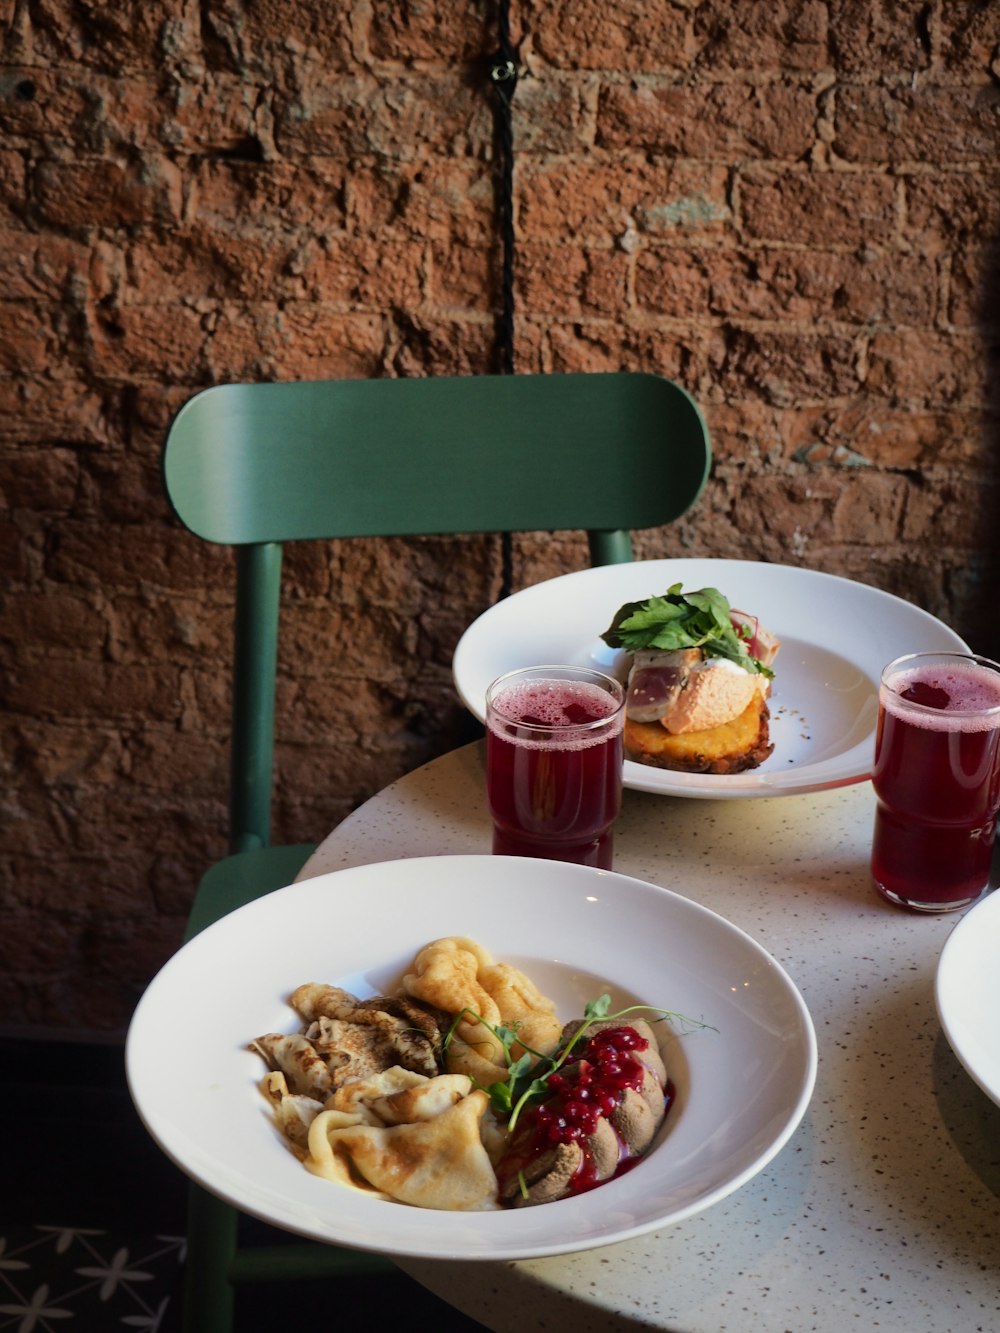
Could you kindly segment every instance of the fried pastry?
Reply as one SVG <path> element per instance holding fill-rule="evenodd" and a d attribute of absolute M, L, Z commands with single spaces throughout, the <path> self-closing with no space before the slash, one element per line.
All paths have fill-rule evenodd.
<path fill-rule="evenodd" d="M 492 1025 L 516 1026 L 525 1047 L 546 1054 L 557 1044 L 562 1027 L 554 1006 L 520 970 L 509 964 L 496 962 L 487 949 L 466 937 L 447 937 L 432 942 L 418 953 L 411 972 L 402 978 L 405 993 L 456 1016 L 467 1010 Z M 459 1020 L 446 1059 L 448 1071 L 466 1073 L 484 1087 L 506 1076 L 507 1069 L 500 1041 L 481 1023 L 467 1015 Z M 517 1042 L 511 1050 L 515 1058 L 525 1049 Z"/>

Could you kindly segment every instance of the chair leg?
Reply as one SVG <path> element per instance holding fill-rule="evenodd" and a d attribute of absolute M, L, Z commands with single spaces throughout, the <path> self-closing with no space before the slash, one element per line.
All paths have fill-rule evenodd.
<path fill-rule="evenodd" d="M 233 1326 L 234 1290 L 229 1275 L 237 1244 L 238 1213 L 232 1207 L 192 1183 L 188 1195 L 188 1224 L 183 1316 L 183 1333 L 229 1333 Z"/>

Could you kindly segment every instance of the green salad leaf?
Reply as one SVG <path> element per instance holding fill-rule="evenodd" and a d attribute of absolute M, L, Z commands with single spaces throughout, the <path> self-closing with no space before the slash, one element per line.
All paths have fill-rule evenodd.
<path fill-rule="evenodd" d="M 641 602 L 627 603 L 618 610 L 610 627 L 601 637 L 608 646 L 633 652 L 645 649 L 673 650 L 695 648 L 702 649 L 706 657 L 716 657 L 731 660 L 750 672 L 772 677 L 773 671 L 751 655 L 746 645 L 749 629 L 738 630 L 732 623 L 729 602 L 719 590 L 711 587 L 682 594 L 680 583 L 675 583 L 663 595 L 651 597 Z"/>

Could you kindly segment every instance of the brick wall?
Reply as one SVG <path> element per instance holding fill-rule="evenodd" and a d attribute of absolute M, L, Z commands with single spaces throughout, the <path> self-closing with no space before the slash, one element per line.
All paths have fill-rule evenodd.
<path fill-rule="evenodd" d="M 494 6 L 485 0 L 397 5 L 299 0 L 118 0 L 0 0 L 0 458 L 3 482 L 4 821 L 0 830 L 0 1024 L 118 1030 L 148 978 L 175 946 L 199 868 L 223 848 L 230 559 L 177 531 L 159 491 L 158 454 L 169 416 L 198 387 L 224 380 L 481 372 L 494 367 L 497 257 L 491 109 L 478 60 L 495 45 Z M 950 620 L 979 650 L 998 654 L 997 416 L 995 399 L 1000 219 L 1000 5 L 972 0 L 533 0 L 511 10 L 524 66 L 516 97 L 519 368 L 529 371 L 650 369 L 679 379 L 704 405 L 717 453 L 712 481 L 697 512 L 671 530 L 643 536 L 640 551 L 759 558 L 826 569 L 889 589 Z M 460 632 L 494 597 L 500 572 L 495 540 L 428 540 L 295 549 L 287 562 L 292 604 L 282 662 L 277 833 L 316 839 L 369 793 L 455 741 L 461 721 L 450 691 L 450 653 Z M 516 542 L 516 581 L 522 585 L 583 563 L 579 538 Z"/>

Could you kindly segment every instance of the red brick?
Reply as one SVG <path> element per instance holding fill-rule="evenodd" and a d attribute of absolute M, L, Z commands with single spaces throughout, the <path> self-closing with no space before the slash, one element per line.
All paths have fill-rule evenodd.
<path fill-rule="evenodd" d="M 276 105 L 274 139 L 280 153 L 287 155 L 304 154 L 332 156 L 339 159 L 377 155 L 404 161 L 420 160 L 422 143 L 450 144 L 454 153 L 462 143 L 470 145 L 490 139 L 493 110 L 479 88 L 456 86 L 453 80 L 430 75 L 393 78 L 387 85 L 370 78 L 330 79 L 327 69 L 317 67 L 292 100 Z"/>
<path fill-rule="evenodd" d="M 986 170 L 962 170 L 916 175 L 904 181 L 905 217 L 902 234 L 918 253 L 937 254 L 967 243 L 970 236 L 992 240 L 1000 229 L 1000 175 L 991 164 Z"/>
<path fill-rule="evenodd" d="M 495 321 L 489 315 L 453 320 L 439 316 L 429 319 L 401 311 L 395 321 L 387 357 L 393 373 L 402 377 L 423 375 L 480 374 L 492 367 L 496 342 Z"/>
<path fill-rule="evenodd" d="M 893 76 L 927 69 L 932 59 L 930 27 L 934 19 L 927 7 L 915 4 L 910 0 L 883 0 L 875 6 L 868 0 L 829 0 L 829 24 L 831 52 L 838 71 L 862 75 L 887 74 Z"/>
<path fill-rule="evenodd" d="M 823 69 L 829 64 L 827 6 L 818 0 L 741 0 L 738 6 L 729 0 L 707 0 L 694 10 L 694 42 L 698 65 L 714 71 L 721 69 L 772 69 L 807 71 Z"/>
<path fill-rule="evenodd" d="M 100 650 L 108 630 L 107 617 L 95 603 L 95 599 L 66 591 L 54 590 L 42 598 L 33 593 L 12 592 L 5 601 L 2 631 L 3 637 L 24 643 L 30 643 L 44 653 L 56 656 L 64 654 L 67 650 L 91 656 Z"/>
<path fill-rule="evenodd" d="M 909 483 L 902 536 L 918 545 L 925 541 L 927 532 L 933 532 L 935 545 L 961 549 L 980 550 L 984 533 L 977 531 L 976 516 L 984 511 L 995 514 L 999 496 L 996 482 L 985 485 L 982 477 L 951 476 L 941 478 L 941 485 L 934 487 Z"/>
<path fill-rule="evenodd" d="M 112 786 L 126 780 L 128 767 L 121 734 L 109 728 L 94 728 L 88 725 L 69 727 L 62 718 L 52 722 L 41 719 L 9 719 L 3 730 L 10 733 L 3 738 L 17 758 L 22 778 L 46 788 L 58 784 L 67 787 L 80 788 L 89 784 L 102 787 Z M 18 845 L 24 849 L 28 844 L 19 838 L 30 829 L 12 827 L 22 821 L 6 821 L 0 827 L 0 845 L 6 850 Z"/>
<path fill-rule="evenodd" d="M 684 7 L 672 3 L 658 4 L 652 23 L 649 5 L 642 0 L 619 0 L 611 7 L 596 0 L 553 0 L 549 3 L 536 3 L 533 13 L 525 16 L 525 24 L 531 30 L 535 46 L 546 62 L 559 69 L 619 69 L 631 71 L 668 68 L 683 69 L 689 64 L 688 19 Z"/>
<path fill-rule="evenodd" d="M 327 5 L 319 14 L 311 0 L 256 0 L 234 11 L 230 6 L 214 6 L 205 11 L 203 30 L 207 55 L 212 69 L 234 70 L 245 77 L 261 75 L 272 77 L 290 64 L 296 65 L 310 58 L 324 70 L 340 72 L 354 67 L 354 18 L 358 8 L 342 3 Z"/>
<path fill-rule="evenodd" d="M 40 318 L 38 309 L 24 303 L 0 300 L 0 374 L 29 375 L 46 369 L 55 352 L 55 338 L 44 317 Z"/>
<path fill-rule="evenodd" d="M 497 240 L 496 218 L 497 188 L 494 172 L 487 164 L 445 158 L 429 160 L 413 171 L 400 191 L 398 208 L 394 220 L 395 226 L 414 238 L 451 242 L 460 245 L 495 245 Z"/>
<path fill-rule="evenodd" d="M 618 250 L 582 250 L 566 245 L 556 247 L 527 245 L 520 248 L 516 273 L 521 308 L 532 315 L 546 314 L 560 318 L 586 316 L 621 319 L 628 307 L 628 280 L 629 256 Z"/>
<path fill-rule="evenodd" d="M 1000 12 L 994 4 L 969 5 L 968 0 L 942 0 L 939 9 L 940 48 L 942 65 L 952 76 L 963 76 L 980 80 L 988 69 L 996 77 L 996 66 L 1000 45 Z"/>
<path fill-rule="evenodd" d="M 782 409 L 758 399 L 735 398 L 725 401 L 701 400 L 711 439 L 714 463 L 716 468 L 731 462 L 746 463 L 780 456 L 783 452 L 779 426 L 783 416 Z"/>
<path fill-rule="evenodd" d="M 127 379 L 131 376 L 161 376 L 171 380 L 187 382 L 201 378 L 211 333 L 208 319 L 195 309 L 177 304 L 123 305 L 116 309 L 96 308 L 91 329 L 91 360 L 94 371 L 101 376 Z"/>
<path fill-rule="evenodd" d="M 89 224 L 121 229 L 129 224 L 153 222 L 168 223 L 180 217 L 182 188 L 178 168 L 165 157 L 146 155 L 140 165 L 126 165 L 96 157 L 88 161 L 43 161 L 34 175 L 34 194 L 39 214 L 46 224 L 71 228 L 83 219 Z"/>
<path fill-rule="evenodd" d="M 37 55 L 56 62 L 73 61 L 114 72 L 122 69 L 123 65 L 158 69 L 162 53 L 163 30 L 165 25 L 182 23 L 185 8 L 183 0 L 164 0 L 153 7 L 131 0 L 120 0 L 109 6 L 101 0 L 82 0 L 71 8 L 51 0 L 41 0 L 32 14 L 32 33 Z"/>
<path fill-rule="evenodd" d="M 0 151 L 0 218 L 13 222 L 23 216 L 25 211 L 24 201 L 26 188 L 25 160 L 22 154 L 10 151 Z"/>
<path fill-rule="evenodd" d="M 885 333 L 877 333 L 871 340 L 866 385 L 869 391 L 889 397 L 895 401 L 921 407 L 941 407 L 954 404 L 969 407 L 984 405 L 991 400 L 990 369 L 977 338 L 970 335 L 932 335 L 924 333 Z"/>
<path fill-rule="evenodd" d="M 930 412 L 900 406 L 868 393 L 842 403 L 784 410 L 780 419 L 780 433 L 784 452 L 812 465 L 850 465 L 863 461 L 872 466 L 913 471 L 938 467 L 988 474 L 992 466 L 992 442 L 998 424 L 981 410 Z"/>
<path fill-rule="evenodd" d="M 905 477 L 866 470 L 852 469 L 843 472 L 841 486 L 833 507 L 831 526 L 831 539 L 836 542 L 864 545 L 881 544 L 893 540 L 899 531 L 910 482 Z"/>
<path fill-rule="evenodd" d="M 41 298 L 57 301 L 63 298 L 73 282 L 86 279 L 93 251 L 90 246 L 62 236 L 41 235 L 19 229 L 0 229 L 0 286 L 8 300 L 29 300 Z"/>
<path fill-rule="evenodd" d="M 195 161 L 191 166 L 190 198 L 185 217 L 224 234 L 256 235 L 262 240 L 273 239 L 274 232 L 302 226 L 320 226 L 323 232 L 339 229 L 342 225 L 345 172 L 340 165 L 317 160 L 303 166 L 292 162 L 261 163 L 209 160 L 201 162 Z"/>
<path fill-rule="evenodd" d="M 214 377 L 222 380 L 351 378 L 376 374 L 384 347 L 380 323 L 376 316 L 343 313 L 308 302 L 291 302 L 282 307 L 224 305 L 210 321 L 210 334 L 204 353 Z"/>
<path fill-rule="evenodd" d="M 920 84 L 915 87 L 872 87 L 865 85 L 838 85 L 836 99 L 834 151 L 844 160 L 865 164 L 932 162 L 954 165 L 995 160 L 1000 149 L 1000 93 L 984 87 L 957 88 Z"/>
<path fill-rule="evenodd" d="M 228 757 L 225 748 L 211 742 L 201 733 L 195 734 L 178 731 L 161 731 L 147 728 L 130 743 L 130 778 L 137 786 L 159 792 L 181 794 L 187 793 L 194 797 L 217 797 L 226 790 L 228 780 L 227 767 Z"/>
<path fill-rule="evenodd" d="M 785 172 L 745 171 L 740 174 L 739 195 L 743 236 L 750 240 L 791 243 L 818 247 L 876 245 L 892 241 L 897 230 L 897 183 L 887 175 L 833 171 L 791 171 Z"/>
<path fill-rule="evenodd" d="M 74 512 L 81 517 L 87 517 L 107 523 L 134 523 L 167 522 L 171 514 L 164 490 L 159 451 L 147 455 L 121 451 L 93 451 L 84 456 L 79 493 Z"/>
<path fill-rule="evenodd" d="M 553 327 L 549 334 L 551 370 L 556 373 L 615 371 L 650 371 L 678 381 L 693 391 L 705 368 L 704 353 L 697 334 L 687 335 L 673 326 L 668 329 L 632 327 L 594 321 L 581 322 Z"/>
<path fill-rule="evenodd" d="M 729 162 L 746 158 L 799 160 L 807 154 L 816 140 L 817 94 L 806 84 L 762 83 L 658 84 L 615 83 L 602 89 L 598 108 L 597 145 L 610 149 L 638 148 L 659 154 L 676 155 Z"/>
<path fill-rule="evenodd" d="M 269 237 L 265 232 L 235 234 L 199 222 L 167 236 L 148 236 L 128 247 L 128 288 L 123 297 L 144 304 L 178 303 L 194 293 L 203 298 L 222 300 L 246 297 L 263 300 L 304 294 L 302 282 L 294 271 L 303 247 L 299 237 Z"/>
<path fill-rule="evenodd" d="M 996 298 L 998 278 L 1000 274 L 1000 251 L 994 247 L 977 246 L 958 250 L 953 253 L 948 272 L 948 290 L 947 317 L 949 323 L 968 331 L 990 328 L 995 329 L 1000 325 L 1000 303 Z"/>
<path fill-rule="evenodd" d="M 88 104 L 86 93 L 88 82 L 92 87 L 93 77 L 91 71 L 81 71 L 76 78 L 61 70 L 48 68 L 36 64 L 10 64 L 5 67 L 5 85 L 10 91 L 0 99 L 0 129 L 8 143 L 15 140 L 39 141 L 47 146 L 52 143 L 69 142 L 74 139 L 75 128 L 92 116 L 94 107 Z M 16 157 L 23 178 L 25 162 L 22 154 Z M 15 160 L 15 154 L 3 153 L 0 158 Z"/>
<path fill-rule="evenodd" d="M 176 665 L 204 669 L 206 662 L 226 663 L 232 651 L 233 620 L 232 585 L 225 582 L 228 571 L 218 574 L 217 597 L 207 601 L 201 589 L 196 597 L 145 590 L 141 596 L 116 598 L 111 611 L 116 660 L 130 663 L 156 660 L 165 655 Z"/>
<path fill-rule="evenodd" d="M 936 312 L 937 272 L 922 258 L 864 250 L 850 254 L 777 248 L 729 251 L 644 251 L 637 257 L 636 298 L 640 305 L 658 305 L 663 282 L 675 289 L 659 308 L 669 311 L 680 287 L 680 313 L 708 312 L 728 318 L 809 321 L 822 317 L 838 324 L 885 322 L 922 325 L 932 323 Z"/>
<path fill-rule="evenodd" d="M 119 405 L 114 390 L 101 385 L 94 387 L 70 380 L 64 381 L 41 376 L 11 380 L 0 377 L 0 436 L 12 443 L 41 444 L 54 441 L 91 445 L 102 444 L 119 437 L 120 424 Z"/>
<path fill-rule="evenodd" d="M 547 71 L 544 77 L 524 76 L 518 83 L 512 106 L 512 130 L 516 157 L 534 152 L 547 154 L 580 152 L 590 145 L 592 116 L 587 89 L 581 86 L 578 79 Z"/>
<path fill-rule="evenodd" d="M 137 578 L 144 584 L 181 591 L 210 588 L 231 576 L 232 556 L 228 549 L 212 546 L 173 526 L 144 524 L 110 526 L 106 529 L 84 520 L 62 521 L 54 534 L 47 560 L 47 573 L 52 579 L 85 588 L 98 588 L 111 595 L 121 588 L 133 592 Z"/>
<path fill-rule="evenodd" d="M 158 138 L 160 142 L 189 153 L 209 152 L 226 155 L 235 160 L 259 161 L 265 151 L 265 144 L 270 138 L 269 116 L 259 97 L 249 94 L 246 80 L 235 74 L 217 72 L 197 83 L 177 80 L 172 103 L 156 107 Z"/>
<path fill-rule="evenodd" d="M 72 450 L 21 448 L 13 452 L 0 454 L 0 490 L 10 506 L 33 511 L 67 512 L 72 506 L 77 492 L 79 473 L 77 456 Z"/>
<path fill-rule="evenodd" d="M 59 716 L 74 719 L 116 718 L 143 718 L 172 719 L 178 712 L 176 672 L 166 665 L 122 666 L 80 656 L 58 658 L 49 656 L 43 661 L 22 660 L 7 687 L 7 705 L 13 712 L 48 718 Z"/>
<path fill-rule="evenodd" d="M 500 262 L 498 246 L 476 245 L 472 246 L 435 242 L 426 248 L 426 298 L 433 306 L 451 314 L 475 308 L 492 309 L 499 304 Z M 526 290 L 528 263 L 524 247 L 519 247 L 516 259 L 519 287 L 529 309 L 532 301 Z"/>
<path fill-rule="evenodd" d="M 762 397 L 767 401 L 784 405 L 805 400 L 820 401 L 856 392 L 859 387 L 856 346 L 852 339 L 809 332 L 768 332 L 737 329 L 728 338 L 721 369 L 727 380 L 730 392 Z"/>
<path fill-rule="evenodd" d="M 294 282 L 298 296 L 349 309 L 384 310 L 391 307 L 416 308 L 422 303 L 426 266 L 427 244 L 423 240 L 407 236 L 375 238 L 337 235 L 312 239 L 286 260 L 285 283 Z"/>
<path fill-rule="evenodd" d="M 404 63 L 456 61 L 466 65 L 494 49 L 489 40 L 489 29 L 475 6 L 425 4 L 372 6 L 367 40 L 371 53 L 378 60 Z"/>
<path fill-rule="evenodd" d="M 679 235 L 689 239 L 726 234 L 730 221 L 726 171 L 721 168 L 695 168 L 689 164 L 661 160 L 651 163 L 626 161 L 607 163 L 584 160 L 579 163 L 556 160 L 547 166 L 526 166 L 518 179 L 521 233 L 526 241 L 576 239 L 587 244 L 609 244 L 624 237 L 633 228 L 652 236 Z"/>

